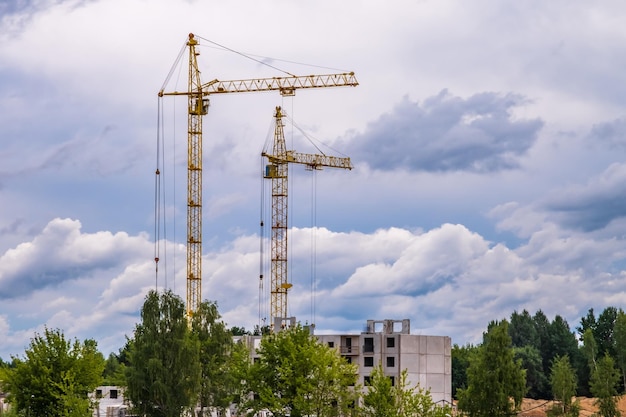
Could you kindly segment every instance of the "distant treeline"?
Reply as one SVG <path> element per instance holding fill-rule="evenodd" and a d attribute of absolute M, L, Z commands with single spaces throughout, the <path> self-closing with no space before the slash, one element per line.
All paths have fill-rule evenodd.
<path fill-rule="evenodd" d="M 600 358 L 607 355 L 612 358 L 621 376 L 618 391 L 623 393 L 626 387 L 626 314 L 621 308 L 607 307 L 597 318 L 593 309 L 589 310 L 586 316 L 580 319 L 580 323 L 573 332 L 565 319 L 558 314 L 551 322 L 541 310 L 532 315 L 524 309 L 521 313 L 515 311 L 510 315 L 508 330 L 515 359 L 521 362 L 522 368 L 526 370 L 527 397 L 535 399 L 553 399 L 550 381 L 551 368 L 555 359 L 567 355 L 577 377 L 577 396 L 591 396 L 590 385 L 591 370 L 588 352 L 584 351 L 590 347 L 589 341 L 593 340 L 593 357 Z M 455 344 L 452 349 L 452 389 L 453 397 L 457 398 L 457 390 L 467 387 L 467 370 L 473 354 L 479 347 L 471 344 L 460 346 Z"/>

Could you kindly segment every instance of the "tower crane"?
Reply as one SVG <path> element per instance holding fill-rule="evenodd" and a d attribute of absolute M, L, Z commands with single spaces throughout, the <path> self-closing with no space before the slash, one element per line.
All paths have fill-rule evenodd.
<path fill-rule="evenodd" d="M 305 165 L 309 170 L 319 170 L 323 167 L 341 168 L 351 170 L 352 166 L 349 157 L 338 157 L 321 154 L 313 154 L 301 153 L 286 149 L 282 118 L 283 114 L 280 106 L 275 109 L 275 128 L 272 155 L 262 151 L 262 156 L 266 157 L 269 163 L 266 167 L 264 177 L 271 180 L 272 197 L 271 202 L 271 215 L 272 219 L 271 232 L 271 258 L 270 273 L 271 279 L 270 286 L 270 326 L 274 329 L 279 329 L 287 318 L 288 290 L 293 286 L 288 281 L 288 247 L 287 243 L 288 231 L 288 167 L 289 163 Z"/>
<path fill-rule="evenodd" d="M 202 117 L 208 113 L 209 96 L 219 94 L 270 91 L 277 91 L 284 96 L 294 96 L 297 89 L 348 86 L 357 86 L 358 83 L 353 72 L 322 75 L 293 76 L 222 81 L 215 79 L 206 83 L 202 83 L 197 60 L 199 53 L 196 48 L 199 42 L 191 32 L 186 43 L 189 52 L 188 91 L 164 92 L 163 88 L 158 92 L 159 97 L 185 95 L 188 99 L 188 157 L 187 180 L 187 286 L 186 309 L 189 319 L 201 303 L 201 291 L 202 273 L 201 269 L 202 251 L 202 137 L 203 130 Z"/>

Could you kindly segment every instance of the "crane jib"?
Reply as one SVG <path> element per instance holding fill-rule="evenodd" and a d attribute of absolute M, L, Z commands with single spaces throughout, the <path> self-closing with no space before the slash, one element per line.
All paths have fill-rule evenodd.
<path fill-rule="evenodd" d="M 302 76 L 282 77 L 262 78 L 224 81 L 214 80 L 202 85 L 202 95 L 249 92 L 274 91 L 278 91 L 283 95 L 294 95 L 296 89 L 351 86 L 358 86 L 359 84 L 353 72 L 346 73 Z M 184 95 L 197 94 L 197 92 L 180 92 L 176 91 L 167 93 L 160 91 L 158 96 L 173 95 Z"/>
<path fill-rule="evenodd" d="M 354 73 L 343 73 L 339 74 L 317 75 L 285 77 L 262 78 L 252 79 L 224 81 L 213 81 L 202 86 L 203 94 L 210 94 L 247 92 L 270 91 L 278 91 L 285 92 L 291 95 L 296 89 L 329 87 L 352 86 L 357 86 L 358 82 L 355 77 Z"/>

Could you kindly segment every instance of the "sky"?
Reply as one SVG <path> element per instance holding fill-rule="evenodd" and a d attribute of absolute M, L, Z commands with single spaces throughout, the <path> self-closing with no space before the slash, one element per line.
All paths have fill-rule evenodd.
<path fill-rule="evenodd" d="M 208 115 L 203 118 L 203 300 L 215 301 L 226 324 L 251 329 L 268 317 L 268 282 L 260 285 L 259 274 L 269 277 L 268 234 L 269 193 L 261 153 L 272 140 L 274 108 L 281 105 L 286 115 L 285 136 L 291 150 L 351 157 L 354 167 L 351 171 L 328 169 L 312 173 L 295 164 L 289 167 L 289 313 L 303 323 L 315 323 L 317 333 L 360 333 L 368 320 L 411 319 L 411 334 L 451 336 L 453 344 L 480 343 L 489 321 L 508 318 L 513 311 L 542 311 L 551 319 L 560 314 L 574 329 L 590 308 L 625 307 L 626 291 L 626 75 L 620 62 L 626 60 L 626 3 L 621 1 L 399 0 L 389 3 L 367 0 L 266 1 L 120 0 L 0 0 L 0 359 L 23 355 L 32 337 L 47 328 L 61 329 L 68 338 L 95 339 L 104 355 L 120 350 L 138 322 L 147 291 L 170 289 L 185 299 L 186 161 L 187 122 L 185 97 L 158 97 L 158 91 L 185 91 L 187 83 L 186 41 L 190 32 L 199 40 L 198 60 L 202 81 L 355 72 L 359 86 L 298 91 L 294 98 L 268 92 L 212 96 Z"/>

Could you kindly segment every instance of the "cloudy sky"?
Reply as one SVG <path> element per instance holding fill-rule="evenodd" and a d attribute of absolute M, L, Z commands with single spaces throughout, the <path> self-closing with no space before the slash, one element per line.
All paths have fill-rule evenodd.
<path fill-rule="evenodd" d="M 296 165 L 290 168 L 290 314 L 316 324 L 318 332 L 360 332 L 368 319 L 411 319 L 411 333 L 451 336 L 454 344 L 477 343 L 490 320 L 508 317 L 515 310 L 544 311 L 550 319 L 560 313 L 574 328 L 589 308 L 624 307 L 626 294 L 626 75 L 620 62 L 626 58 L 626 4 L 617 0 L 598 3 L 579 0 L 531 1 L 463 0 L 333 1 L 244 0 L 227 2 L 176 0 L 18 0 L 0 2 L 0 358 L 22 355 L 32 336 L 46 327 L 62 329 L 69 337 L 96 338 L 103 353 L 117 352 L 134 328 L 146 292 L 158 286 L 185 295 L 186 102 L 183 97 L 158 100 L 157 91 L 186 90 L 187 57 L 175 63 L 191 31 L 200 39 L 199 63 L 204 81 L 280 76 L 286 72 L 304 75 L 354 71 L 360 86 L 299 91 L 293 99 L 272 92 L 213 96 L 204 124 L 203 298 L 217 302 L 226 323 L 251 329 L 267 314 L 267 282 L 260 292 L 261 255 L 261 240 L 270 234 L 258 226 L 269 211 L 261 152 L 272 137 L 273 108 L 281 105 L 289 117 L 285 130 L 290 149 L 313 153 L 312 141 L 353 159 L 353 171 L 327 169 L 313 174 Z M 159 269 L 155 269 L 155 168 L 162 169 Z"/>

